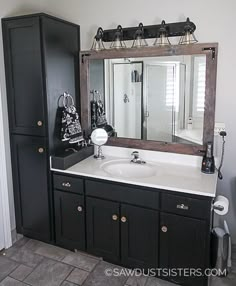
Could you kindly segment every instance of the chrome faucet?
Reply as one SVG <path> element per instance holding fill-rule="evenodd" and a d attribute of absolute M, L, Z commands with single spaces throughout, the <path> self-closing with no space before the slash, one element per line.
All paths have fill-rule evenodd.
<path fill-rule="evenodd" d="M 133 163 L 140 164 L 145 164 L 146 162 L 142 160 L 139 156 L 139 152 L 137 151 L 133 151 L 131 155 L 133 156 L 133 159 L 129 162 Z"/>

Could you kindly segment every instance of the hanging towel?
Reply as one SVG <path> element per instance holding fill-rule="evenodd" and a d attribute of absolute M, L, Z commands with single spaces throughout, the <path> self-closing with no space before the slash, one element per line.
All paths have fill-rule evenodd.
<path fill-rule="evenodd" d="M 79 120 L 79 116 L 77 112 L 76 108 L 74 105 L 73 97 L 69 94 L 65 92 L 63 95 L 63 104 L 62 113 L 61 140 L 64 141 L 69 141 L 71 144 L 79 142 L 84 140 L 83 136 L 82 131 L 81 125 Z"/>
<path fill-rule="evenodd" d="M 95 90 L 91 90 L 92 97 L 93 97 L 91 101 L 91 120 L 92 130 L 94 130 L 96 128 L 103 128 L 106 124 L 107 126 L 106 113 L 105 115 L 104 105 L 101 99 L 101 93 L 97 90 L 93 89 Z"/>
<path fill-rule="evenodd" d="M 97 126 L 100 127 L 105 127 L 103 126 L 107 125 L 106 115 L 105 113 L 104 106 L 101 100 L 99 99 L 97 103 Z"/>
<path fill-rule="evenodd" d="M 91 124 L 92 130 L 96 128 L 97 126 L 97 102 L 94 100 L 92 100 L 91 103 Z"/>

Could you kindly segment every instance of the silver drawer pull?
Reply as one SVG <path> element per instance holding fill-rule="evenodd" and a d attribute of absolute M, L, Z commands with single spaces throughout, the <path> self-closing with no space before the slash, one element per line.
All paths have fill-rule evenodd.
<path fill-rule="evenodd" d="M 82 206 L 78 206 L 77 208 L 78 212 L 82 212 L 83 210 Z"/>
<path fill-rule="evenodd" d="M 67 187 L 70 188 L 71 186 L 72 185 L 68 182 L 63 182 L 62 185 L 63 187 Z"/>
<path fill-rule="evenodd" d="M 177 209 L 188 210 L 189 208 L 189 207 L 183 204 L 178 205 L 177 206 L 176 205 Z"/>

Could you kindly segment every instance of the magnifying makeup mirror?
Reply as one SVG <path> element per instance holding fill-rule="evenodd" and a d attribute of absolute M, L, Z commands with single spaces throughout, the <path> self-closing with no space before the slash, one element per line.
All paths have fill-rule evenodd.
<path fill-rule="evenodd" d="M 95 160 L 96 159 L 100 159 L 100 160 L 105 158 L 103 154 L 102 153 L 102 145 L 103 145 L 107 142 L 108 138 L 108 135 L 106 131 L 102 128 L 98 128 L 94 130 L 91 135 L 91 139 L 94 144 L 94 145 L 98 146 L 97 152 L 98 153 L 94 155 Z"/>

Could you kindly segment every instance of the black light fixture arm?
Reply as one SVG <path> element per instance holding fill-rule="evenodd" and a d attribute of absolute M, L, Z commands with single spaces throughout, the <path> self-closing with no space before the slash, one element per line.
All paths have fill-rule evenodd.
<path fill-rule="evenodd" d="M 165 35 L 169 35 L 168 26 L 165 22 L 164 19 L 161 23 L 157 36 L 160 36 L 164 34 Z"/>
<path fill-rule="evenodd" d="M 114 34 L 116 36 L 113 36 L 114 39 L 118 38 L 123 39 L 123 29 L 121 25 L 118 25 L 116 30 L 113 31 L 115 31 Z M 111 41 L 113 40 L 112 38 Z"/>
<path fill-rule="evenodd" d="M 192 34 L 196 29 L 196 25 L 188 19 L 185 22 L 169 23 L 162 22 L 162 24 L 156 25 L 142 26 L 143 31 L 145 40 L 146 39 L 153 38 L 155 38 L 161 34 L 157 33 L 160 29 L 163 29 L 163 24 L 165 25 L 164 27 L 168 34 L 168 37 L 176 37 L 183 36 L 185 32 L 187 22 L 188 26 Z M 114 35 L 117 31 L 118 27 L 121 27 L 122 31 L 123 40 L 125 41 L 129 40 L 133 40 L 135 32 L 137 31 L 137 27 L 133 27 L 123 28 L 120 25 L 115 29 L 104 30 L 102 38 L 104 42 L 109 42 L 113 41 L 114 37 Z"/>
<path fill-rule="evenodd" d="M 96 34 L 95 38 L 97 41 L 103 38 L 103 34 L 104 32 L 102 28 L 100 27 L 99 27 Z"/>
<path fill-rule="evenodd" d="M 138 36 L 143 36 L 144 32 L 144 28 L 143 23 L 139 23 L 139 24 L 138 28 L 134 34 L 134 36 L 132 37 L 136 38 Z"/>
<path fill-rule="evenodd" d="M 189 18 L 189 17 L 188 17 L 185 23 L 184 31 L 187 32 L 188 30 L 191 34 L 192 33 L 196 30 L 192 28 L 194 27 L 192 26 Z"/>

